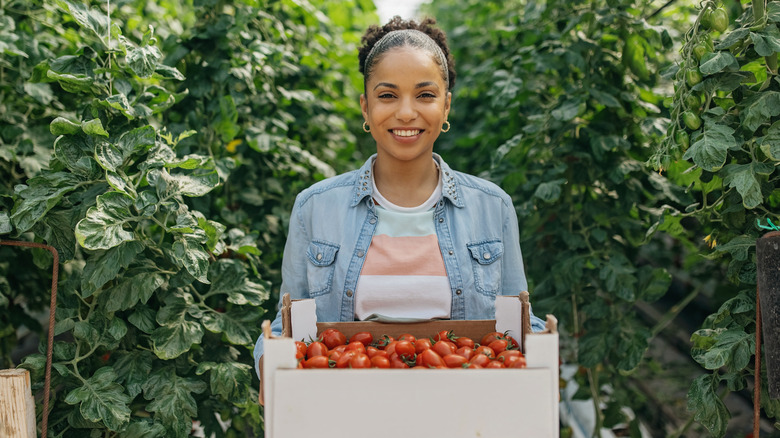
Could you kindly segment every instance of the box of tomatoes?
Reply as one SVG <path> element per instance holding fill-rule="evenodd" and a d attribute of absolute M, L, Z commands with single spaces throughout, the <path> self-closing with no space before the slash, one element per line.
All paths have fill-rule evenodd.
<path fill-rule="evenodd" d="M 508 438 L 513 437 L 555 438 L 559 437 L 559 369 L 557 320 L 548 314 L 546 329 L 540 333 L 531 333 L 527 291 L 517 296 L 497 296 L 495 320 L 435 320 L 419 322 L 351 322 L 329 323 L 317 322 L 315 300 L 283 301 L 283 336 L 269 338 L 268 322 L 264 323 L 266 334 L 263 368 L 266 438 L 280 438 L 312 436 L 394 438 L 399 436 Z"/>

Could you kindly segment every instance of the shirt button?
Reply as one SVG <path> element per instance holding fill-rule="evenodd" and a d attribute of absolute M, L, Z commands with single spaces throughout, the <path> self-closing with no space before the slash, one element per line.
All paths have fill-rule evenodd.
<path fill-rule="evenodd" d="M 316 256 L 316 258 L 319 262 L 320 259 L 321 261 L 323 257 L 322 253 L 318 253 Z"/>
<path fill-rule="evenodd" d="M 454 254 L 453 250 L 449 250 L 448 253 L 449 255 L 453 255 Z"/>
<path fill-rule="evenodd" d="M 491 255 L 489 252 L 485 252 L 484 254 L 483 252 L 483 258 L 486 260 L 490 259 Z"/>
<path fill-rule="evenodd" d="M 357 256 L 361 258 L 364 256 L 364 251 L 360 250 L 357 252 Z"/>
<path fill-rule="evenodd" d="M 369 220 L 370 224 L 375 224 L 377 220 L 375 219 L 377 218 L 372 218 Z"/>
<path fill-rule="evenodd" d="M 444 218 L 439 218 L 439 223 L 443 223 L 444 222 Z"/>
<path fill-rule="evenodd" d="M 457 295 L 461 295 L 462 294 L 462 290 L 461 289 L 457 289 L 456 292 Z"/>
<path fill-rule="evenodd" d="M 347 297 L 352 297 L 353 293 L 353 291 L 351 290 L 347 290 L 346 293 Z"/>

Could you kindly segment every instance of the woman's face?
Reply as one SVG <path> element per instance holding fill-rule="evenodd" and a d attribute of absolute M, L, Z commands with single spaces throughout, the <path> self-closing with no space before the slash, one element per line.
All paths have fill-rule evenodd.
<path fill-rule="evenodd" d="M 393 160 L 399 162 L 408 162 L 416 160 L 430 160 L 434 144 L 448 115 L 450 109 L 451 95 L 446 88 L 441 69 L 428 52 L 412 47 L 397 47 L 386 52 L 375 66 L 366 84 L 366 92 L 360 99 L 363 116 L 370 126 L 370 131 L 377 144 L 377 154 L 383 160 Z"/>

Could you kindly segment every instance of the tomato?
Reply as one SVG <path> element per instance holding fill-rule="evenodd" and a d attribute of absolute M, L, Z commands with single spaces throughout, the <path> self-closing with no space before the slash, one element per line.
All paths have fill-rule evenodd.
<path fill-rule="evenodd" d="M 711 52 L 711 51 L 707 45 L 706 42 L 702 41 L 698 43 L 693 47 L 693 53 L 696 59 L 700 61 L 706 54 Z"/>
<path fill-rule="evenodd" d="M 434 335 L 434 336 L 433 340 L 436 342 L 444 340 L 449 341 L 451 340 L 453 336 L 452 331 L 443 330 Z"/>
<path fill-rule="evenodd" d="M 462 368 L 469 362 L 466 358 L 458 354 L 452 354 L 445 356 L 442 358 L 445 364 L 449 368 Z"/>
<path fill-rule="evenodd" d="M 384 356 L 377 355 L 371 358 L 370 357 L 371 367 L 374 368 L 390 368 L 390 362 L 388 358 Z"/>
<path fill-rule="evenodd" d="M 356 368 L 354 369 L 363 368 L 370 368 L 372 364 L 370 358 L 364 353 L 357 353 L 350 359 L 349 364 L 349 368 Z"/>
<path fill-rule="evenodd" d="M 390 357 L 390 368 L 409 368 L 409 365 L 405 362 L 396 354 Z"/>
<path fill-rule="evenodd" d="M 690 111 L 685 111 L 682 115 L 683 122 L 689 129 L 693 130 L 697 130 L 701 125 L 701 120 L 699 116 L 694 113 Z"/>
<path fill-rule="evenodd" d="M 346 345 L 346 347 L 345 351 L 356 351 L 362 353 L 366 353 L 366 349 L 365 345 L 361 342 L 351 342 Z"/>
<path fill-rule="evenodd" d="M 383 335 L 383 336 L 374 342 L 375 346 L 380 349 L 385 348 L 391 343 L 396 340 L 394 338 L 386 335 Z"/>
<path fill-rule="evenodd" d="M 399 355 L 401 359 L 410 359 L 414 358 L 415 354 L 415 346 L 409 341 L 404 340 L 400 340 L 395 342 L 395 353 Z"/>
<path fill-rule="evenodd" d="M 458 348 L 464 347 L 468 347 L 474 349 L 475 345 L 474 341 L 470 338 L 466 337 L 459 337 L 455 339 L 455 343 Z"/>
<path fill-rule="evenodd" d="M 510 356 L 505 358 L 501 361 L 503 362 L 505 367 L 508 368 L 513 368 L 515 363 L 521 360 L 523 364 L 523 368 L 526 360 L 525 357 L 519 356 Z"/>
<path fill-rule="evenodd" d="M 490 359 L 494 359 L 495 357 L 495 353 L 489 346 L 483 345 L 479 345 L 475 350 L 475 355 L 484 355 L 488 357 Z"/>
<path fill-rule="evenodd" d="M 688 133 L 684 130 L 681 129 L 676 131 L 674 136 L 675 142 L 682 150 L 686 150 L 689 146 L 690 142 L 690 138 Z"/>
<path fill-rule="evenodd" d="M 416 338 L 416 337 L 410 334 L 406 333 L 405 333 L 398 336 L 397 340 L 405 340 L 415 343 L 417 339 Z"/>
<path fill-rule="evenodd" d="M 511 364 L 511 368 L 526 368 L 527 364 L 526 358 L 524 357 L 518 357 L 518 359 L 517 360 L 512 362 Z"/>
<path fill-rule="evenodd" d="M 455 354 L 458 354 L 466 358 L 467 360 L 474 356 L 474 348 L 471 348 L 463 346 L 465 347 L 461 347 L 456 350 Z"/>
<path fill-rule="evenodd" d="M 395 353 L 395 351 L 396 345 L 398 341 L 391 341 L 390 343 L 385 346 L 384 351 L 386 351 L 390 357 L 391 356 Z"/>
<path fill-rule="evenodd" d="M 417 354 L 419 354 L 423 351 L 432 347 L 432 342 L 430 339 L 426 338 L 420 338 L 415 341 L 415 350 Z"/>
<path fill-rule="evenodd" d="M 299 341 L 295 341 L 296 350 L 296 354 L 295 355 L 296 359 L 303 359 L 306 355 L 307 349 L 307 345 L 303 342 Z"/>
<path fill-rule="evenodd" d="M 704 79 L 701 73 L 697 68 L 693 67 L 686 70 L 685 73 L 685 79 L 688 86 L 692 87 L 699 83 Z"/>
<path fill-rule="evenodd" d="M 318 341 L 314 341 L 307 346 L 306 356 L 309 358 L 316 356 L 327 356 L 328 351 L 328 347 L 323 343 Z"/>
<path fill-rule="evenodd" d="M 711 14 L 711 25 L 712 29 L 718 32 L 723 32 L 728 28 L 729 22 L 729 18 L 727 12 L 722 8 L 718 8 L 713 10 Z"/>
<path fill-rule="evenodd" d="M 496 360 L 491 360 L 488 364 L 483 367 L 491 369 L 500 368 L 505 368 L 504 364 L 500 361 Z"/>
<path fill-rule="evenodd" d="M 432 349 L 425 349 L 420 355 L 420 365 L 430 368 L 436 368 L 441 367 L 446 365 L 442 357 L 438 354 Z"/>
<path fill-rule="evenodd" d="M 332 349 L 332 351 L 339 351 L 337 352 L 344 353 L 342 352 L 346 351 L 346 344 L 342 344 L 344 345 L 339 345 Z"/>
<path fill-rule="evenodd" d="M 433 344 L 432 349 L 434 351 L 438 354 L 443 357 L 449 354 L 453 354 L 457 349 L 456 345 L 450 341 L 442 340 Z"/>
<path fill-rule="evenodd" d="M 349 344 L 353 343 L 358 342 L 366 346 L 367 346 L 373 342 L 373 335 L 368 332 L 359 332 L 350 337 Z"/>
<path fill-rule="evenodd" d="M 511 336 L 507 335 L 505 336 L 509 343 L 508 349 L 518 349 L 520 348 L 519 343 Z"/>
<path fill-rule="evenodd" d="M 501 361 L 505 361 L 507 358 L 512 357 L 518 357 L 522 356 L 522 353 L 518 350 L 507 350 L 500 352 L 496 355 L 496 359 Z"/>
<path fill-rule="evenodd" d="M 698 95 L 694 93 L 690 93 L 685 96 L 684 101 L 685 105 L 684 105 L 687 110 L 693 111 L 697 113 L 701 110 L 701 100 Z"/>
<path fill-rule="evenodd" d="M 492 359 L 484 354 L 476 354 L 469 360 L 469 364 L 473 364 L 478 366 L 481 367 L 485 367 L 491 360 Z"/>
<path fill-rule="evenodd" d="M 328 354 L 328 358 L 335 363 L 337 363 L 339 358 L 343 355 L 343 352 L 338 351 L 334 349 L 335 350 L 331 350 Z"/>
<path fill-rule="evenodd" d="M 336 368 L 348 368 L 351 359 L 356 355 L 360 353 L 354 350 L 349 350 L 351 351 L 346 351 L 340 356 L 336 362 Z"/>
<path fill-rule="evenodd" d="M 464 368 L 473 369 L 481 369 L 485 367 L 479 365 L 477 365 L 479 364 L 469 362 L 467 366 Z"/>
<path fill-rule="evenodd" d="M 497 354 L 507 349 L 509 345 L 509 341 L 506 339 L 497 339 L 488 344 L 488 347 L 493 350 L 493 352 Z"/>
<path fill-rule="evenodd" d="M 313 356 L 306 360 L 303 364 L 303 368 L 330 368 L 330 362 L 328 357 L 320 355 L 322 356 Z"/>
<path fill-rule="evenodd" d="M 502 339 L 505 337 L 503 333 L 497 332 L 492 332 L 483 336 L 483 337 L 480 342 L 480 345 L 486 346 L 488 345 L 495 340 Z"/>
<path fill-rule="evenodd" d="M 345 335 L 340 331 L 334 328 L 330 328 L 325 330 L 321 333 L 319 339 L 329 348 L 327 349 L 332 349 L 337 346 L 346 344 L 347 340 Z"/>
<path fill-rule="evenodd" d="M 705 29 L 710 29 L 712 26 L 712 13 L 713 9 L 707 8 L 702 13 L 700 18 L 700 22 L 701 26 Z"/>

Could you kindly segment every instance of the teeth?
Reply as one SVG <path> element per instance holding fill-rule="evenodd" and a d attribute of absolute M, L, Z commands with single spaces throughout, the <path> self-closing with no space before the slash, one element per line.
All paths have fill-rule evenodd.
<path fill-rule="evenodd" d="M 420 130 L 393 130 L 393 133 L 398 136 L 405 137 L 409 137 L 417 135 L 420 133 Z"/>

